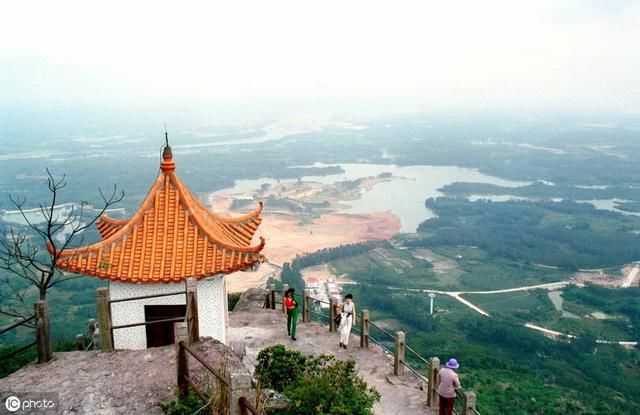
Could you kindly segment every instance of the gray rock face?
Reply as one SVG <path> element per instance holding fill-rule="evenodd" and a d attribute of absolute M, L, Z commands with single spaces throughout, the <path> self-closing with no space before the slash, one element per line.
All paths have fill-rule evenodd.
<path fill-rule="evenodd" d="M 256 310 L 264 308 L 266 297 L 269 293 L 269 289 L 252 288 L 245 291 L 242 295 L 239 300 L 234 307 L 234 311 L 241 311 Z"/>
<path fill-rule="evenodd" d="M 176 374 L 175 345 L 141 350 L 125 350 L 112 353 L 103 353 L 98 351 L 54 353 L 54 360 L 43 365 L 32 364 L 5 378 L 0 380 L 0 390 L 5 391 L 36 392 L 58 392 L 60 403 L 60 414 L 110 415 L 115 414 L 163 414 L 157 403 L 169 401 L 174 398 L 173 392 L 176 386 Z M 224 344 L 209 338 L 204 338 L 192 348 L 205 357 L 215 369 L 225 362 L 229 368 L 246 370 L 239 359 Z M 202 379 L 206 374 L 201 365 L 190 358 L 191 376 L 196 379 Z"/>

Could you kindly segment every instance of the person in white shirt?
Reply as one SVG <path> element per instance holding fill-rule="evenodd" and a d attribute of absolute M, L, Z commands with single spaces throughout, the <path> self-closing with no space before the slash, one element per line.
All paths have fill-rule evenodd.
<path fill-rule="evenodd" d="M 355 305 L 353 302 L 353 298 L 352 294 L 346 294 L 344 302 L 340 306 L 339 312 L 341 313 L 341 317 L 339 329 L 340 329 L 340 347 L 347 349 L 348 344 L 353 321 L 356 312 Z"/>

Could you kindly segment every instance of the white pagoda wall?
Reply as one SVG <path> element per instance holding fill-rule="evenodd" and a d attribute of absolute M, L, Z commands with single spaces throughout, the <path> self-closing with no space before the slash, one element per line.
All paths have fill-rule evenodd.
<path fill-rule="evenodd" d="M 224 274 L 198 281 L 197 291 L 198 303 L 199 333 L 201 337 L 208 336 L 227 344 L 227 325 L 228 317 L 226 287 Z M 174 305 L 185 304 L 185 294 L 114 303 L 111 305 L 113 326 L 141 322 L 145 321 L 144 305 Z M 174 292 L 185 291 L 185 283 L 134 284 L 119 282 L 110 282 L 109 287 L 111 300 L 117 299 Z M 145 325 L 113 330 L 114 348 L 119 349 L 147 349 L 146 332 Z"/>

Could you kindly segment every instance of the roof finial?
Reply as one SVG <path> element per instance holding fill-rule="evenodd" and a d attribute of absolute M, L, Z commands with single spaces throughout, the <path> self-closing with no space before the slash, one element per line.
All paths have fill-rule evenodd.
<path fill-rule="evenodd" d="M 167 126 L 166 128 L 166 123 L 164 123 L 165 135 L 165 143 L 166 147 L 169 147 L 168 137 Z"/>
<path fill-rule="evenodd" d="M 175 164 L 172 159 L 172 151 L 169 145 L 168 140 L 168 135 L 165 123 L 165 146 L 163 150 L 163 159 L 161 163 L 161 169 L 165 172 L 171 172 L 175 170 Z"/>

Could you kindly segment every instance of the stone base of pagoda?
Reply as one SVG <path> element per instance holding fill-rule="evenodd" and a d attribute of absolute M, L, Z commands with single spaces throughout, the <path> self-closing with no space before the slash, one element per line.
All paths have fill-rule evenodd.
<path fill-rule="evenodd" d="M 227 344 L 227 323 L 228 319 L 226 285 L 224 275 L 219 275 L 198 281 L 197 290 L 199 329 L 199 336 L 204 337 L 211 337 Z M 175 295 L 113 303 L 111 308 L 112 314 L 112 324 L 115 326 L 143 322 L 145 321 L 145 306 L 156 306 L 185 305 L 185 293 Z M 109 282 L 109 288 L 111 300 L 185 291 L 185 283 L 134 284 L 119 282 Z M 113 330 L 114 348 L 119 349 L 146 349 L 148 346 L 146 325 Z"/>

